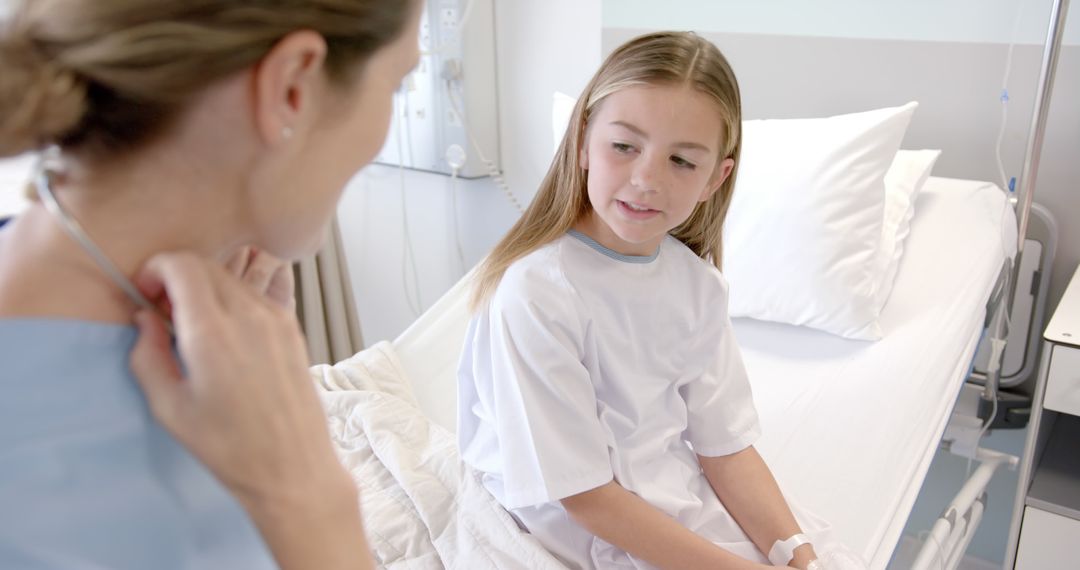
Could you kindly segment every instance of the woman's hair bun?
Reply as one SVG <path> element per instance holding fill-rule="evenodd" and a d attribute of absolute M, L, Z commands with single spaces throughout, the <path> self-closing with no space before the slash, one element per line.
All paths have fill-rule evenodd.
<path fill-rule="evenodd" d="M 82 120 L 86 110 L 86 84 L 75 73 L 61 68 L 41 55 L 31 41 L 2 37 L 6 30 L 0 29 L 0 156 L 12 156 L 50 144 L 77 127 Z"/>

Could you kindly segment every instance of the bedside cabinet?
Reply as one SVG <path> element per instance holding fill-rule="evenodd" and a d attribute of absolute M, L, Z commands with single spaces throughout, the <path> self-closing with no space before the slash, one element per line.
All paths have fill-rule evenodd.
<path fill-rule="evenodd" d="M 1020 467 L 1018 490 L 1011 527 L 1006 568 L 1029 570 L 1080 568 L 1080 269 L 1077 269 L 1045 332 L 1042 362 L 1035 390 L 1026 444 Z"/>

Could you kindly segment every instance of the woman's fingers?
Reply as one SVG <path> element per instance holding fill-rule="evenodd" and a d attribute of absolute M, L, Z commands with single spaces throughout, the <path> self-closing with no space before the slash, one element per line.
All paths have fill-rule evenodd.
<path fill-rule="evenodd" d="M 271 282 L 277 273 L 285 264 L 280 260 L 262 251 L 256 251 L 251 256 L 248 264 L 242 275 L 242 281 L 254 289 L 259 294 L 264 296 L 267 292 Z"/>
<path fill-rule="evenodd" d="M 263 251 L 253 248 L 245 248 L 246 258 L 246 266 L 237 273 L 231 265 L 227 265 L 227 269 L 260 295 L 270 300 L 279 306 L 291 311 L 295 306 L 295 286 L 291 263 L 279 259 Z M 230 261 L 231 264 L 241 254 L 237 253 Z"/>
<path fill-rule="evenodd" d="M 287 310 L 291 313 L 295 312 L 296 303 L 295 280 L 292 264 L 283 264 L 275 273 L 268 286 L 266 293 L 267 298 Z"/>
<path fill-rule="evenodd" d="M 135 323 L 138 330 L 138 337 L 130 356 L 131 370 L 141 386 L 154 413 L 168 427 L 177 420 L 177 411 L 182 409 L 179 399 L 184 397 L 183 378 L 180 365 L 174 353 L 170 336 L 161 317 L 149 310 L 141 310 L 135 314 Z"/>
<path fill-rule="evenodd" d="M 215 279 L 213 267 L 194 254 L 186 253 L 167 253 L 154 256 L 143 267 L 135 277 L 134 282 L 137 288 L 155 305 L 169 307 L 168 313 L 177 327 L 194 328 L 201 320 L 199 315 L 209 315 L 222 312 L 224 308 L 224 295 L 220 278 Z M 177 305 L 182 305 L 185 310 L 179 313 L 172 309 Z"/>
<path fill-rule="evenodd" d="M 238 278 L 242 277 L 247 267 L 252 255 L 253 247 L 245 246 L 240 248 L 227 259 L 225 266 L 227 271 Z"/>
<path fill-rule="evenodd" d="M 141 292 L 172 319 L 180 347 L 191 344 L 191 340 L 200 337 L 207 323 L 223 312 L 222 295 L 218 293 L 213 273 L 202 259 L 190 253 L 165 253 L 151 258 L 135 277 L 135 283 Z M 184 376 L 184 367 L 174 351 L 173 341 L 161 316 L 149 310 L 139 310 L 134 318 L 138 331 L 138 337 L 130 356 L 130 368 L 146 394 L 149 405 L 161 422 L 168 427 L 174 427 L 185 407 L 181 400 L 186 397 L 190 388 Z"/>

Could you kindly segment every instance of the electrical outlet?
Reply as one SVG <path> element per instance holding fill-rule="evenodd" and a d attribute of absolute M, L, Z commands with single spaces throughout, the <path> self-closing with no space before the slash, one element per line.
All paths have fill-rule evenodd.
<path fill-rule="evenodd" d="M 497 165 L 499 154 L 495 65 L 494 0 L 429 0 L 422 16 L 420 42 L 422 51 L 419 63 L 395 98 L 395 113 L 386 143 L 378 158 L 381 163 L 415 169 L 451 174 L 445 159 L 446 149 L 455 144 L 468 151 L 466 161 L 456 172 L 462 179 L 488 176 L 491 169 L 478 155 Z M 470 31 L 466 38 L 463 29 L 466 25 Z"/>
<path fill-rule="evenodd" d="M 459 25 L 458 18 L 458 13 L 456 9 L 452 8 L 443 8 L 440 17 L 440 25 L 444 30 L 453 31 L 457 30 Z"/>

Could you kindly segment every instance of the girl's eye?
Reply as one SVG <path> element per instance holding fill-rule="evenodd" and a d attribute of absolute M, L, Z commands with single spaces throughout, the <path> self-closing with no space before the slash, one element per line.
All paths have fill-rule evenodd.
<path fill-rule="evenodd" d="M 625 143 L 620 143 L 616 142 L 611 144 L 615 151 L 623 154 L 631 152 L 634 148 L 630 145 Z"/>
<path fill-rule="evenodd" d="M 681 168 L 685 168 L 693 171 L 696 167 L 696 165 L 678 156 L 672 156 L 671 161 L 677 166 Z"/>

